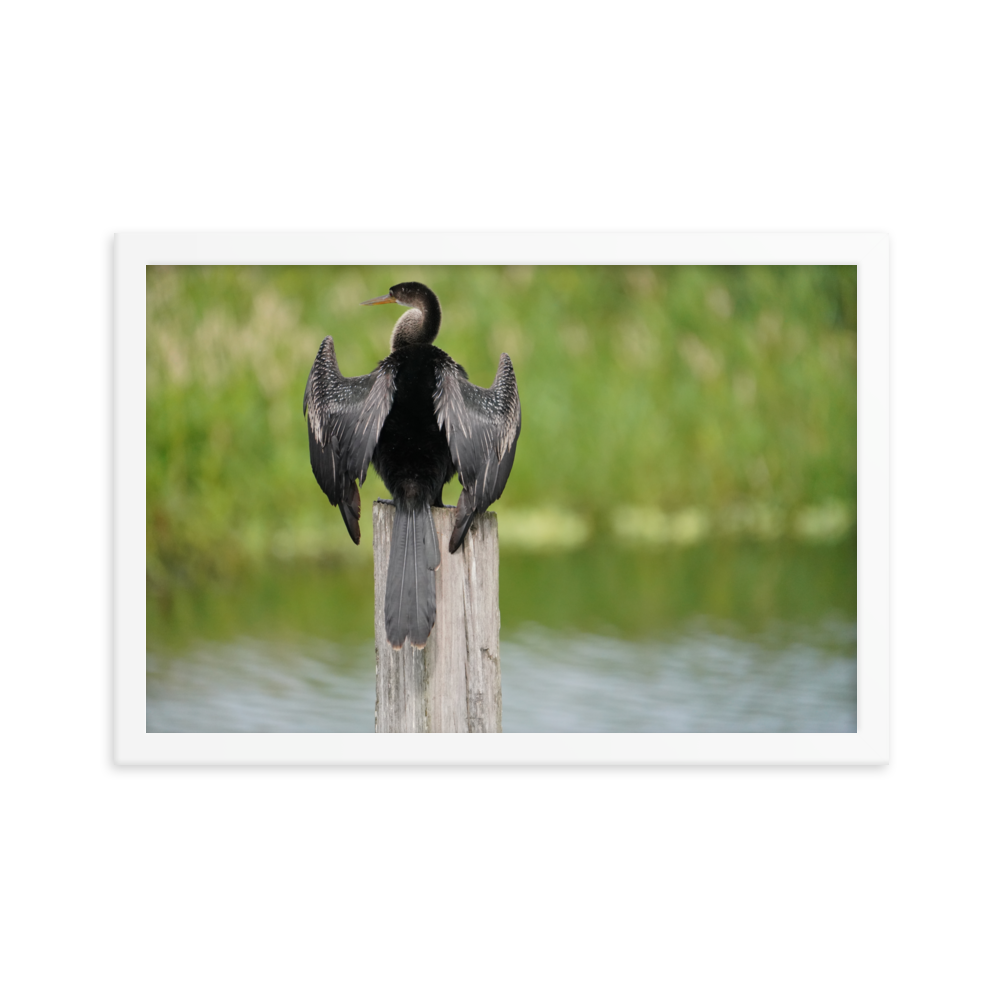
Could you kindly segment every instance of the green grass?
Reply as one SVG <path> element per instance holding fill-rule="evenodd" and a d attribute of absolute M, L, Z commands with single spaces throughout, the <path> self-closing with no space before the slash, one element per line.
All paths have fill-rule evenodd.
<path fill-rule="evenodd" d="M 479 385 L 492 382 L 501 350 L 511 354 L 521 393 L 523 423 L 514 470 L 498 509 L 504 544 L 571 548 L 605 535 L 627 545 L 686 544 L 717 535 L 824 540 L 842 537 L 853 525 L 856 484 L 856 269 L 852 267 L 420 267 L 150 267 L 147 271 L 147 565 L 151 582 L 234 576 L 263 561 L 307 557 L 370 558 L 370 521 L 359 551 L 312 477 L 301 400 L 306 377 L 322 337 L 332 334 L 345 375 L 369 372 L 385 354 L 398 308 L 361 308 L 359 303 L 406 279 L 423 280 L 439 294 L 445 315 L 437 344 L 463 364 Z M 362 490 L 363 511 L 384 489 L 374 471 Z M 453 482 L 444 499 L 454 503 L 459 487 Z"/>

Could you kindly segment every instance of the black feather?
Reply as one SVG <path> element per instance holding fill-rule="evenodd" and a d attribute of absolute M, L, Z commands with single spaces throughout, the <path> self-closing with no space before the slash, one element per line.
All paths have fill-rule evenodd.
<path fill-rule="evenodd" d="M 463 487 L 459 500 L 455 528 L 449 543 L 449 550 L 454 553 L 462 543 L 475 514 L 485 510 L 502 495 L 513 464 L 521 423 L 519 396 L 512 365 L 508 354 L 502 354 L 494 384 L 486 390 L 469 382 L 463 368 L 450 360 L 438 369 L 435 396 L 435 408 L 439 424 L 446 432 L 450 451 Z"/>
<path fill-rule="evenodd" d="M 500 497 L 510 473 L 520 430 L 520 404 L 511 359 L 503 353 L 493 385 L 487 389 L 470 384 L 464 369 L 433 344 L 441 322 L 440 304 L 432 291 L 418 282 L 407 282 L 391 288 L 392 300 L 409 307 L 394 327 L 391 354 L 369 375 L 346 379 L 340 372 L 331 338 L 323 340 L 307 382 L 303 405 L 307 420 L 314 476 L 332 504 L 338 505 L 352 540 L 360 542 L 360 499 L 357 480 L 363 484 L 369 463 L 373 463 L 393 497 L 395 513 L 387 575 L 384 613 L 387 638 L 398 649 L 408 637 L 414 646 L 424 646 L 436 619 L 434 571 L 441 561 L 430 506 L 441 503 L 443 487 L 457 470 L 462 484 L 449 550 L 457 551 L 476 515 Z"/>
<path fill-rule="evenodd" d="M 435 570 L 441 560 L 429 505 L 402 510 L 397 504 L 391 539 L 384 608 L 386 636 L 393 648 L 401 648 L 406 638 L 416 647 L 424 647 L 436 618 Z"/>
<path fill-rule="evenodd" d="M 357 545 L 360 540 L 360 500 L 357 479 L 363 483 L 383 425 L 392 405 L 395 386 L 393 365 L 387 358 L 371 374 L 353 378 L 344 377 L 340 372 L 331 338 L 327 337 L 322 343 L 308 378 L 303 401 L 303 410 L 307 417 L 311 464 L 316 480 L 332 504 L 339 506 L 350 535 Z"/>

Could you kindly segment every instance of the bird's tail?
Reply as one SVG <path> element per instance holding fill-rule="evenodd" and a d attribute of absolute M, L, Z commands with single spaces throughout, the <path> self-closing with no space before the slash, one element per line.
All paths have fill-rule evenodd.
<path fill-rule="evenodd" d="M 436 617 L 435 581 L 434 571 L 440 563 L 440 553 L 429 504 L 408 509 L 397 499 L 387 573 L 385 599 L 385 625 L 387 639 L 393 648 L 400 649 L 408 636 L 413 647 L 421 648 L 425 645 Z"/>

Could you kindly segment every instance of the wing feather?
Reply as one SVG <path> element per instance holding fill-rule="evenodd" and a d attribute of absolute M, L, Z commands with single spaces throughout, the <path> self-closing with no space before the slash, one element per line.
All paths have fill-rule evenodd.
<path fill-rule="evenodd" d="M 360 537 L 357 521 L 359 514 L 359 497 L 356 480 L 363 484 L 380 432 L 391 407 L 395 390 L 395 368 L 390 359 L 385 359 L 372 373 L 358 377 L 344 377 L 339 369 L 332 339 L 328 337 L 322 342 L 307 381 L 303 402 L 303 411 L 307 419 L 312 467 L 317 481 L 332 504 L 339 505 L 350 533 L 357 544 Z"/>
<path fill-rule="evenodd" d="M 501 356 L 495 380 L 490 388 L 482 388 L 471 383 L 460 366 L 450 360 L 439 368 L 434 401 L 438 424 L 444 430 L 463 490 L 459 505 L 460 516 L 449 547 L 453 552 L 460 544 L 474 514 L 483 511 L 499 498 L 506 484 L 513 464 L 521 423 L 521 412 L 516 380 L 509 356 L 505 352 Z"/>

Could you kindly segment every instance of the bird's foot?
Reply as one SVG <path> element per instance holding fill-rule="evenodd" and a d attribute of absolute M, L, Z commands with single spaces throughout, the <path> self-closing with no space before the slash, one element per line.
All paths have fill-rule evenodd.
<path fill-rule="evenodd" d="M 381 498 L 377 498 L 375 502 L 377 503 L 395 506 L 394 501 Z"/>

